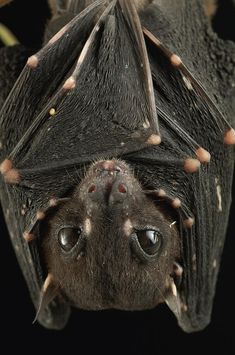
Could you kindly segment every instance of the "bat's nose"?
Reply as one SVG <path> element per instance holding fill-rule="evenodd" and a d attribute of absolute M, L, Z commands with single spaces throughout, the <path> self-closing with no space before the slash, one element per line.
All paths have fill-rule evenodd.
<path fill-rule="evenodd" d="M 123 168 L 116 162 L 112 160 L 107 160 L 98 163 L 95 167 L 95 178 L 91 185 L 89 186 L 88 190 L 88 194 L 90 198 L 94 201 L 99 202 L 104 202 L 107 204 L 118 202 L 122 202 L 127 196 L 128 192 L 128 188 L 127 184 L 125 180 L 125 176 Z"/>
<path fill-rule="evenodd" d="M 113 175 L 110 180 L 109 174 L 108 176 L 107 174 L 102 181 L 96 182 L 91 185 L 90 186 L 88 190 L 88 196 L 94 201 L 101 203 L 105 202 L 107 204 L 112 204 L 116 202 L 121 202 L 126 199 L 126 198 L 128 194 L 128 188 L 124 181 L 117 179 Z"/>

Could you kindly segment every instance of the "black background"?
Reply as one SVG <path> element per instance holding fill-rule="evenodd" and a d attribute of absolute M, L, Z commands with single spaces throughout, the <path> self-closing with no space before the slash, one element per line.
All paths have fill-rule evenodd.
<path fill-rule="evenodd" d="M 28 292 L 7 235 L 7 231 L 1 215 L 0 217 L 1 225 L 0 234 L 1 246 L 0 250 L 1 298 L 0 320 L 2 328 L 0 346 L 6 345 L 9 353 L 16 345 L 19 352 L 29 353 L 46 352 L 65 352 L 78 354 L 89 353 L 151 354 L 163 354 L 178 353 L 182 354 L 204 352 L 207 348 L 210 353 L 214 351 L 223 352 L 223 354 L 235 354 L 235 327 L 234 286 L 235 280 L 234 276 L 235 230 L 235 200 L 231 212 L 229 227 L 217 287 L 211 324 L 204 331 L 193 334 L 185 334 L 179 328 L 174 317 L 166 306 L 160 306 L 154 310 L 143 312 L 125 312 L 115 311 L 89 312 L 74 310 L 67 327 L 62 331 L 49 331 L 36 324 L 31 324 L 35 314 Z M 21 42 L 28 46 L 39 46 L 44 26 L 50 13 L 45 1 L 15 0 L 13 4 L 0 10 L 0 21 L 8 25 L 17 36 Z M 214 21 L 214 27 L 220 37 L 234 40 L 235 36 L 234 26 L 235 12 L 231 5 L 232 1 L 226 0 L 221 2 L 220 10 Z M 232 195 L 235 196 L 235 188 Z M 35 346 L 30 345 L 29 340 Z"/>

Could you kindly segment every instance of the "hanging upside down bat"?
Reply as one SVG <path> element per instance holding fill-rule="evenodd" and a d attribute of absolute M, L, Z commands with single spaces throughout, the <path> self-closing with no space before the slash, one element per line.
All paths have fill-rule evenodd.
<path fill-rule="evenodd" d="M 13 246 L 37 311 L 36 319 L 45 327 L 59 329 L 64 328 L 70 313 L 70 306 L 95 310 L 111 308 L 133 310 L 153 308 L 164 301 L 174 313 L 181 328 L 188 332 L 201 330 L 209 323 L 230 208 L 235 145 L 233 81 L 234 66 L 227 66 L 226 75 L 224 57 L 231 65 L 235 46 L 218 39 L 203 18 L 201 1 L 162 1 L 100 0 L 87 2 L 71 0 L 66 2 L 53 2 L 56 14 L 47 27 L 45 45 L 36 53 L 31 55 L 16 82 L 14 73 L 7 75 L 5 67 L 10 62 L 22 66 L 26 54 L 20 47 L 2 48 L 1 70 L 6 84 L 1 93 L 2 106 L 0 114 L 1 201 Z M 183 28 L 184 16 L 192 14 L 191 27 Z M 219 51 L 227 54 L 213 61 Z"/>

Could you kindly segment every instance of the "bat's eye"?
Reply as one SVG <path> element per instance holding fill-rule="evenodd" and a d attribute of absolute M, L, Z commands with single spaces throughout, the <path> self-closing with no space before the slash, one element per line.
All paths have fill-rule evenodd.
<path fill-rule="evenodd" d="M 77 228 L 67 227 L 65 228 L 60 229 L 58 235 L 58 241 L 60 246 L 65 252 L 69 252 L 77 243 L 81 234 L 81 229 Z"/>
<path fill-rule="evenodd" d="M 142 230 L 136 232 L 139 243 L 142 248 L 147 254 L 152 255 L 156 253 L 160 247 L 161 245 L 161 236 L 159 231 L 153 230 Z"/>
<path fill-rule="evenodd" d="M 131 239 L 131 243 L 132 249 L 136 255 L 137 256 L 143 261 L 148 261 L 158 255 L 160 252 L 163 242 L 161 233 L 157 230 L 153 230 L 147 229 L 145 230 L 136 230 L 134 234 L 132 235 Z"/>

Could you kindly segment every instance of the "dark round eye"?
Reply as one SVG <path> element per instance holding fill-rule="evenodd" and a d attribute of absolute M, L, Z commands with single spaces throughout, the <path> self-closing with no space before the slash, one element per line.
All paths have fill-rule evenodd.
<path fill-rule="evenodd" d="M 60 230 L 58 234 L 58 241 L 60 246 L 65 252 L 69 252 L 76 244 L 81 234 L 81 229 L 77 228 L 67 227 L 60 229 Z"/>
<path fill-rule="evenodd" d="M 157 253 L 161 247 L 162 241 L 161 233 L 159 231 L 155 230 L 140 230 L 135 232 L 139 243 L 144 252 L 148 254 L 149 255 L 153 255 Z"/>

